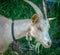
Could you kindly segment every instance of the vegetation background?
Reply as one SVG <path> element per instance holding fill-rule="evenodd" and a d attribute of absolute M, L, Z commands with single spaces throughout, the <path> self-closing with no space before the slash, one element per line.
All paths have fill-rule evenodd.
<path fill-rule="evenodd" d="M 39 54 L 36 54 L 36 55 L 60 55 L 60 1 L 59 0 L 57 0 L 57 2 L 56 3 L 51 3 L 49 4 L 50 8 L 49 9 L 47 9 L 47 15 L 48 15 L 48 17 L 56 17 L 56 19 L 50 22 L 51 27 L 49 31 L 52 40 L 52 45 L 51 48 L 47 48 L 46 50 L 43 46 L 40 46 L 40 51 Z M 11 18 L 12 20 L 15 20 L 15 19 L 27 19 L 30 18 L 30 20 L 33 14 L 35 14 L 35 12 L 31 6 L 24 2 L 23 0 L 0 0 L 0 14 L 6 16 L 7 18 Z M 30 0 L 36 4 L 42 11 L 41 0 Z M 12 51 L 10 47 L 8 47 L 8 50 L 4 53 L 4 55 L 16 55 Z M 23 53 L 23 54 L 20 55 L 35 55 L 35 53 L 33 54 L 32 51 L 28 51 Z M 24 43 L 24 45 L 26 45 L 27 46 L 27 41 L 25 40 L 25 38 L 19 39 L 20 42 Z M 35 42 L 34 38 L 31 43 L 34 44 Z M 25 42 L 25 43 L 24 42 Z"/>

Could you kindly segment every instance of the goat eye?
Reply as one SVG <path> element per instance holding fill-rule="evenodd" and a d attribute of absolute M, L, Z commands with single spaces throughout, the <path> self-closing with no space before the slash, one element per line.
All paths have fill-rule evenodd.
<path fill-rule="evenodd" d="M 38 30 L 42 31 L 43 30 L 39 27 L 38 26 Z"/>

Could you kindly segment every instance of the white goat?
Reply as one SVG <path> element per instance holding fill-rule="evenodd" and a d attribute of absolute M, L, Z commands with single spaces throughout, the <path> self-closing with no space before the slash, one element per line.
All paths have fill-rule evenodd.
<path fill-rule="evenodd" d="M 48 32 L 49 28 L 50 28 L 48 19 L 44 19 L 43 16 L 43 15 L 40 9 L 33 3 L 27 0 L 24 1 L 28 3 L 33 7 L 33 8 L 35 11 L 37 13 L 32 16 L 32 19 L 19 20 L 15 20 L 14 23 L 14 30 L 15 38 L 18 39 L 24 37 L 22 36 L 27 36 L 25 35 L 29 32 L 31 36 L 32 36 L 41 44 L 46 48 L 50 47 L 51 45 L 51 40 Z M 5 17 L 0 15 L 0 55 L 4 55 L 3 54 L 7 49 L 10 43 L 13 41 L 11 31 L 11 26 L 12 20 L 8 19 Z"/>

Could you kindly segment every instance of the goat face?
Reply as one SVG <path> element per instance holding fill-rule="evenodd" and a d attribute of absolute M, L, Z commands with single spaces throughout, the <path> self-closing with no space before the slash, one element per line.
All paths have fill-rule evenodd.
<path fill-rule="evenodd" d="M 48 31 L 50 26 L 49 25 L 48 19 L 44 20 L 45 19 L 39 19 L 36 13 L 35 15 L 33 15 L 32 19 L 31 32 L 30 32 L 33 37 L 39 42 L 46 48 L 50 47 L 51 45 L 51 41 Z"/>

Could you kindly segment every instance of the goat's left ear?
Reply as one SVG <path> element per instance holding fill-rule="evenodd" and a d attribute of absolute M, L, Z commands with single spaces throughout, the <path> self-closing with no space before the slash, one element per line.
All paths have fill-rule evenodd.
<path fill-rule="evenodd" d="M 38 18 L 37 14 L 34 14 L 32 17 L 32 23 L 34 23 L 34 24 L 38 22 Z"/>

